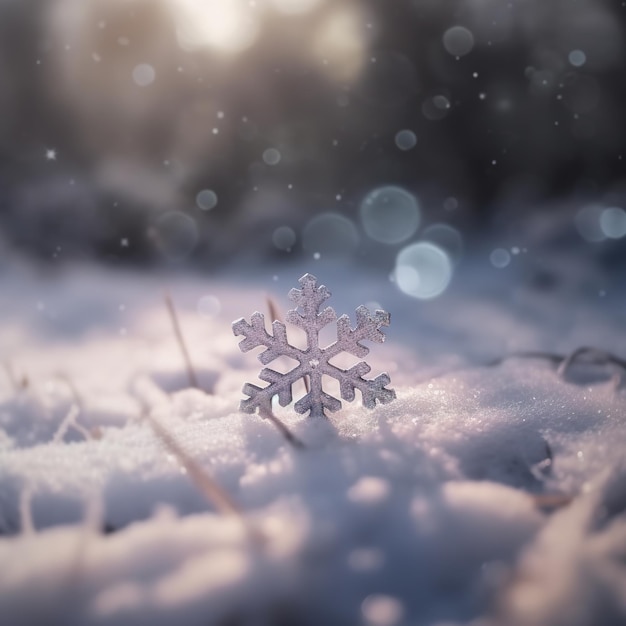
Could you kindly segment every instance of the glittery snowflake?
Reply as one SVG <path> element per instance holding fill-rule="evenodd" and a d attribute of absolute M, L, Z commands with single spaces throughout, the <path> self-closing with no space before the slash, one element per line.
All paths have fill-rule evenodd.
<path fill-rule="evenodd" d="M 280 321 L 273 321 L 271 335 L 266 331 L 263 313 L 254 312 L 249 323 L 243 318 L 232 323 L 233 331 L 236 336 L 245 336 L 239 345 L 242 353 L 263 345 L 266 349 L 257 357 L 265 365 L 282 356 L 286 356 L 299 362 L 292 370 L 284 374 L 268 368 L 262 369 L 258 378 L 270 384 L 263 388 L 247 383 L 242 390 L 249 397 L 241 402 L 240 409 L 251 414 L 257 409 L 270 410 L 272 397 L 277 396 L 281 406 L 285 406 L 292 402 L 292 385 L 300 379 L 308 379 L 308 393 L 294 404 L 297 413 L 307 413 L 313 417 L 326 417 L 325 410 L 336 411 L 341 408 L 340 400 L 324 392 L 322 386 L 322 379 L 324 375 L 334 378 L 340 383 L 341 399 L 353 402 L 357 388 L 361 392 L 363 405 L 368 408 L 374 408 L 377 401 L 384 404 L 395 399 L 395 392 L 384 387 L 391 382 L 388 373 L 383 373 L 371 381 L 362 377 L 372 369 L 363 360 L 346 371 L 328 362 L 334 357 L 344 352 L 361 358 L 369 354 L 369 348 L 360 343 L 365 340 L 382 343 L 386 337 L 380 329 L 389 325 L 390 314 L 379 309 L 372 315 L 364 305 L 356 309 L 356 328 L 351 328 L 349 315 L 343 315 L 338 319 L 332 307 L 320 309 L 331 294 L 324 285 L 318 287 L 316 277 L 306 273 L 299 281 L 302 289 L 292 289 L 288 295 L 297 308 L 288 311 L 286 318 L 289 323 L 306 331 L 307 347 L 303 350 L 294 347 L 288 342 L 285 324 Z M 326 348 L 319 347 L 319 334 L 322 329 L 336 320 L 337 340 Z"/>

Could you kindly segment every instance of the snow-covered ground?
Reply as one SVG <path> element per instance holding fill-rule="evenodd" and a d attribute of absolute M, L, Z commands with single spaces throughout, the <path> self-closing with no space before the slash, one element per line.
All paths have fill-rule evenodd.
<path fill-rule="evenodd" d="M 431 625 L 610 626 L 626 623 L 626 391 L 620 384 L 621 368 L 595 353 L 585 353 L 565 369 L 557 359 L 584 345 L 626 356 L 625 299 L 617 279 L 576 255 L 546 260 L 557 278 L 549 286 L 529 275 L 522 256 L 502 270 L 490 266 L 488 252 L 464 261 L 445 294 L 427 303 L 403 295 L 385 275 L 311 259 L 309 264 L 211 276 L 107 270 L 86 265 L 44 275 L 27 264 L 15 264 L 0 275 L 3 372 L 0 392 L 0 624 L 127 625 Z M 369 345 L 372 376 L 387 370 L 398 399 L 371 411 L 360 406 L 359 397 L 326 420 L 309 418 L 277 405 L 275 414 L 305 446 L 294 447 L 269 420 L 237 411 L 244 382 L 257 383 L 260 366 L 253 352 L 242 354 L 231 330 L 231 320 L 267 310 L 267 293 L 286 312 L 288 291 L 305 271 L 315 273 L 334 295 L 328 303 L 354 320 L 354 307 L 375 302 L 392 314 L 385 345 Z M 189 388 L 186 369 L 163 300 L 164 290 L 172 294 L 202 390 Z M 226 493 L 235 510 L 204 494 L 211 478 Z M 520 351 L 546 353 L 548 357 L 519 356 Z"/>

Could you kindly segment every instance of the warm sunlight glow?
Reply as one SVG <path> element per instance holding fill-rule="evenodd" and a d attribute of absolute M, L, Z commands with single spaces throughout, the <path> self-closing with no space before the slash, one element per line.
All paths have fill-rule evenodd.
<path fill-rule="evenodd" d="M 228 53 L 234 53 L 239 52 L 251 46 L 257 38 L 259 27 L 254 5 L 242 0 L 168 0 L 172 12 L 177 25 L 178 44 L 185 49 L 193 49 L 205 47 L 210 47 Z"/>
<path fill-rule="evenodd" d="M 365 29 L 365 20 L 361 12 L 355 9 L 339 7 L 328 15 L 320 26 L 315 36 L 313 44 L 316 57 L 321 60 L 328 75 L 337 81 L 352 81 L 360 74 L 363 66 L 365 49 L 365 43 L 363 34 Z"/>

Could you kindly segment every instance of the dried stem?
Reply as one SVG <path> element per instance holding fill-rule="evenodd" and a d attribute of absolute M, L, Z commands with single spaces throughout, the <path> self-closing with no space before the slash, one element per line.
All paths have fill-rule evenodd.
<path fill-rule="evenodd" d="M 279 307 L 271 296 L 266 295 L 266 301 L 270 318 L 272 322 L 276 320 L 284 323 L 284 316 L 282 315 Z M 308 376 L 304 376 L 302 380 L 304 384 L 306 393 L 310 393 L 310 382 Z"/>
<path fill-rule="evenodd" d="M 181 331 L 176 310 L 169 292 L 164 292 L 164 299 L 176 338 L 185 363 L 189 382 L 191 387 L 200 388 L 196 374 L 190 358 L 188 350 Z"/>
<path fill-rule="evenodd" d="M 72 428 L 79 432 L 87 441 L 93 438 L 91 434 L 87 429 L 80 425 L 75 421 L 80 412 L 79 408 L 76 404 L 72 404 L 71 408 L 57 429 L 52 439 L 52 442 L 57 443 L 63 440 L 64 436 L 70 428 Z"/>
<path fill-rule="evenodd" d="M 198 488 L 208 500 L 223 514 L 233 514 L 243 518 L 243 512 L 235 503 L 226 491 L 220 487 L 214 479 L 192 458 L 187 454 L 172 434 L 165 429 L 159 422 L 148 413 L 146 415 L 148 422 L 156 435 L 168 451 L 175 456 Z"/>
<path fill-rule="evenodd" d="M 29 381 L 26 375 L 22 376 L 21 380 L 18 380 L 11 363 L 8 361 L 4 361 L 3 363 L 6 374 L 15 392 L 28 388 Z"/>
<path fill-rule="evenodd" d="M 269 410 L 263 407 L 259 407 L 259 414 L 262 418 L 267 419 L 272 422 L 287 441 L 296 448 L 301 449 L 306 449 L 306 445 L 292 433 L 284 423 Z"/>
<path fill-rule="evenodd" d="M 62 372 L 57 372 L 56 376 L 64 382 L 69 390 L 73 398 L 76 405 L 81 412 L 84 408 L 84 403 L 83 399 L 76 386 L 70 377 L 66 373 Z"/>
<path fill-rule="evenodd" d="M 548 493 L 546 494 L 534 494 L 531 496 L 536 507 L 545 511 L 552 511 L 569 505 L 574 499 L 572 496 L 561 494 L 552 494 Z"/>

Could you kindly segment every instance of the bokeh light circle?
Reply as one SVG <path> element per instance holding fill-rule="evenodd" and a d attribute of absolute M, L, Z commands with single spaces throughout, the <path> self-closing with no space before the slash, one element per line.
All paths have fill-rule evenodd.
<path fill-rule="evenodd" d="M 406 294 L 419 299 L 432 299 L 442 294 L 449 284 L 452 277 L 452 263 L 448 254 L 439 247 L 429 242 L 418 242 L 407 246 L 399 252 L 396 259 L 395 274 L 395 280 L 399 288 Z"/>
<path fill-rule="evenodd" d="M 443 45 L 447 52 L 453 56 L 460 57 L 470 53 L 474 46 L 474 37 L 471 31 L 462 26 L 454 26 L 445 31 L 443 38 Z"/>
<path fill-rule="evenodd" d="M 327 256 L 345 256 L 353 253 L 359 242 L 359 236 L 355 225 L 346 217 L 337 213 L 329 212 L 314 217 L 305 227 L 302 234 L 302 242 L 304 250 L 317 254 Z"/>
<path fill-rule="evenodd" d="M 569 52 L 568 59 L 571 65 L 575 67 L 581 67 L 585 64 L 587 59 L 586 54 L 581 50 L 577 49 Z"/>
<path fill-rule="evenodd" d="M 209 210 L 213 208 L 217 205 L 218 201 L 218 197 L 216 193 L 212 190 L 208 189 L 203 189 L 197 194 L 196 199 L 196 203 L 199 208 L 203 210 Z"/>
<path fill-rule="evenodd" d="M 365 231 L 369 237 L 379 242 L 389 244 L 396 244 L 406 240 L 415 234 L 420 223 L 421 213 L 417 200 L 413 195 L 404 189 L 396 186 L 385 186 L 372 191 L 363 199 L 360 209 L 361 220 Z"/>
<path fill-rule="evenodd" d="M 447 96 L 439 94 L 427 99 L 422 103 L 422 113 L 428 120 L 435 121 L 440 120 L 447 116 L 451 108 L 451 103 Z"/>
<path fill-rule="evenodd" d="M 267 148 L 263 153 L 263 161 L 268 165 L 276 165 L 280 162 L 281 158 L 281 153 L 277 149 L 273 148 Z"/>
<path fill-rule="evenodd" d="M 497 248 L 492 251 L 490 255 L 490 261 L 493 266 L 499 269 L 503 269 L 509 265 L 511 260 L 511 255 L 506 249 L 502 248 Z"/>
<path fill-rule="evenodd" d="M 610 207 L 603 210 L 600 216 L 600 227 L 603 233 L 607 238 L 616 239 L 620 239 L 626 235 L 626 212 L 624 209 L 616 207 Z"/>
<path fill-rule="evenodd" d="M 417 140 L 416 134 L 412 131 L 408 129 L 404 129 L 395 134 L 395 144 L 400 150 L 407 151 L 416 146 Z"/>
<path fill-rule="evenodd" d="M 176 261 L 181 260 L 189 256 L 197 244 L 199 237 L 198 229 L 195 220 L 185 213 L 178 211 L 171 211 L 159 217 L 155 225 L 153 232 L 155 243 L 162 254 L 170 260 Z"/>
<path fill-rule="evenodd" d="M 220 299 L 213 295 L 207 295 L 202 297 L 198 301 L 197 306 L 197 310 L 199 314 L 205 317 L 215 317 L 220 313 L 221 309 L 221 304 Z"/>
<path fill-rule="evenodd" d="M 287 251 L 291 250 L 297 239 L 295 231 L 291 228 L 287 226 L 281 226 L 275 230 L 272 236 L 272 241 L 275 247 L 280 250 Z"/>
<path fill-rule="evenodd" d="M 587 241 L 591 243 L 597 243 L 605 240 L 606 236 L 600 224 L 600 220 L 604 210 L 604 207 L 598 204 L 591 204 L 583 207 L 578 211 L 574 219 L 575 225 L 580 235 Z"/>
<path fill-rule="evenodd" d="M 153 66 L 145 63 L 142 63 L 135 66 L 132 71 L 132 77 L 135 84 L 141 87 L 147 86 L 154 82 L 156 76 L 156 72 Z"/>
<path fill-rule="evenodd" d="M 461 234 L 457 229 L 447 224 L 441 223 L 437 223 L 430 226 L 424 230 L 421 236 L 421 240 L 431 242 L 447 252 L 452 261 L 456 264 L 461 259 L 463 252 L 463 239 Z"/>

